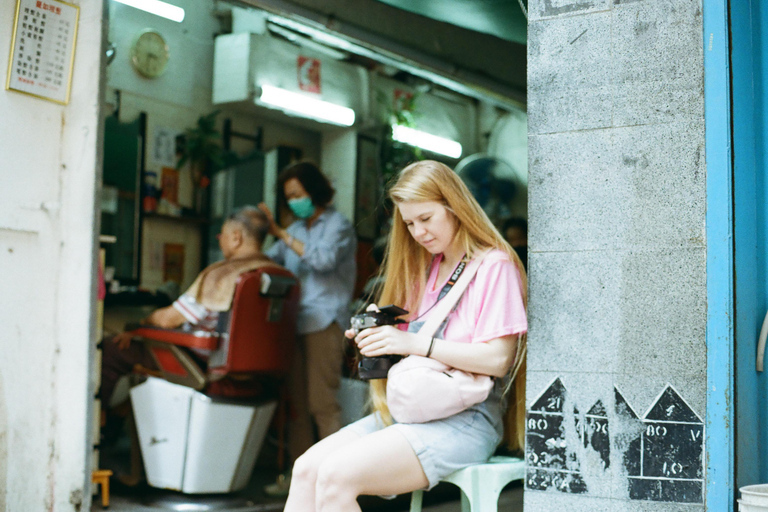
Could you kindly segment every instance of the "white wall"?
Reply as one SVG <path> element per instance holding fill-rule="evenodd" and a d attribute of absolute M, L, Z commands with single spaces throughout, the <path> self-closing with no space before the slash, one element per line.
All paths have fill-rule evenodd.
<path fill-rule="evenodd" d="M 4 168 L 0 180 L 0 287 L 5 299 L 0 315 L 3 334 L 0 347 L 0 510 L 16 511 L 37 510 L 62 511 L 88 510 L 90 502 L 90 442 L 85 433 L 91 433 L 91 361 L 93 356 L 95 285 L 95 202 L 100 156 L 97 149 L 100 138 L 99 92 L 102 49 L 102 2 L 98 0 L 73 0 L 81 8 L 70 105 L 64 106 L 3 90 L 0 99 L 0 158 Z M 8 57 L 16 2 L 0 2 L 0 56 Z M 0 65 L 0 80 L 5 83 L 7 68 Z"/>
<path fill-rule="evenodd" d="M 354 209 L 355 201 L 355 195 L 357 147 L 357 134 L 355 130 L 348 129 L 323 132 L 322 158 L 319 166 L 331 182 L 336 191 L 333 203 L 335 208 L 346 216 L 351 222 L 355 221 Z"/>
<path fill-rule="evenodd" d="M 214 35 L 219 29 L 219 24 L 213 14 L 213 1 L 177 0 L 172 3 L 185 9 L 185 18 L 180 24 L 115 2 L 109 2 L 110 26 L 109 33 L 110 41 L 116 45 L 116 55 L 108 69 L 109 85 L 130 93 L 145 96 L 154 100 L 187 107 L 199 107 L 201 103 L 210 104 L 210 94 L 213 57 L 212 48 Z M 170 57 L 165 72 L 155 79 L 146 79 L 134 71 L 130 62 L 130 49 L 133 41 L 141 31 L 148 28 L 158 31 L 165 39 L 169 48 Z"/>
<path fill-rule="evenodd" d="M 452 93 L 443 91 L 439 95 L 433 92 L 419 93 L 415 89 L 393 79 L 378 75 L 372 73 L 370 99 L 374 122 L 383 122 L 394 107 L 395 90 L 398 90 L 416 95 L 414 114 L 415 124 L 414 128 L 435 135 L 462 143 L 462 158 L 477 152 L 478 145 L 476 129 L 477 123 L 477 114 L 474 100 Z"/>

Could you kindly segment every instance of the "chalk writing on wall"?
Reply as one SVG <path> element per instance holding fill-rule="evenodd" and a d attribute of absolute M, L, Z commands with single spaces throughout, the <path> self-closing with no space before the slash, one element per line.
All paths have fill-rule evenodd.
<path fill-rule="evenodd" d="M 606 478 L 622 479 L 626 483 L 628 499 L 686 503 L 702 503 L 703 497 L 704 425 L 701 419 L 671 385 L 667 385 L 641 419 L 628 403 L 618 388 L 614 387 L 612 415 L 601 400 L 597 400 L 582 417 L 561 378 L 556 378 L 535 400 L 527 412 L 526 434 L 527 488 L 533 490 L 550 490 L 578 494 L 589 493 L 589 486 L 583 475 L 582 456 L 590 449 L 599 457 L 590 456 L 590 474 L 604 474 Z M 621 456 L 623 467 L 611 469 L 611 455 L 613 451 Z"/>
<path fill-rule="evenodd" d="M 704 427 L 703 422 L 674 389 L 668 385 L 646 414 L 643 420 L 644 427 L 641 438 L 641 475 L 629 477 L 629 494 L 631 499 L 693 503 L 702 502 L 703 478 Z"/>
<path fill-rule="evenodd" d="M 577 410 L 573 415 L 565 415 L 564 410 L 567 399 L 567 392 L 562 382 L 558 377 L 534 403 L 527 415 L 526 453 L 527 467 L 526 484 L 529 489 L 545 490 L 551 488 L 570 493 L 585 493 L 587 489 L 579 470 L 579 462 L 573 450 L 567 450 L 567 430 L 566 419 L 572 422 L 572 430 L 576 433 L 576 425 L 572 420 L 579 415 Z"/>

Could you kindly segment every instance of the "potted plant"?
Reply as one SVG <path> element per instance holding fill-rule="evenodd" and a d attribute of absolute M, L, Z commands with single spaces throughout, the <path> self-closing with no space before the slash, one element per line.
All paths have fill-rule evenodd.
<path fill-rule="evenodd" d="M 221 135 L 215 126 L 218 110 L 198 118 L 196 126 L 185 131 L 177 164 L 177 170 L 189 162 L 194 188 L 195 209 L 198 214 L 203 214 L 205 207 L 205 190 L 210 183 L 210 175 L 218 168 L 222 167 L 224 163 L 224 151 L 220 143 Z"/>
<path fill-rule="evenodd" d="M 382 174 L 384 189 L 389 186 L 390 182 L 400 169 L 413 162 L 423 159 L 422 153 L 420 148 L 397 141 L 393 139 L 392 127 L 396 125 L 414 128 L 416 124 L 416 103 L 418 99 L 419 93 L 396 94 L 394 101 L 379 90 L 376 98 L 383 107 L 386 119 L 382 127 L 383 131 L 381 139 L 381 150 Z"/>

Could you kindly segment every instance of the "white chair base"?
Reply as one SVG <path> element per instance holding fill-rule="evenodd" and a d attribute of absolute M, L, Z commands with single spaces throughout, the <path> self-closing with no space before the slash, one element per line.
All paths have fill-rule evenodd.
<path fill-rule="evenodd" d="M 525 463 L 523 459 L 510 457 L 492 457 L 487 463 L 474 465 L 458 471 L 446 477 L 443 481 L 451 483 L 459 487 L 462 492 L 462 512 L 497 512 L 499 495 L 508 482 L 525 479 Z M 412 492 L 410 512 L 422 512 L 423 490 Z"/>
<path fill-rule="evenodd" d="M 254 406 L 215 401 L 193 389 L 151 377 L 147 381 L 131 389 L 131 396 L 148 485 L 194 494 L 203 493 L 226 493 L 242 489 L 248 482 L 276 406 L 275 401 Z"/>

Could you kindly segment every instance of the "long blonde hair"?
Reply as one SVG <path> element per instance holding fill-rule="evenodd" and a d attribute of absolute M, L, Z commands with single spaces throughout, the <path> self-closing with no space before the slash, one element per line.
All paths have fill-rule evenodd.
<path fill-rule="evenodd" d="M 439 162 L 427 160 L 414 163 L 404 168 L 389 191 L 389 195 L 394 204 L 393 222 L 381 270 L 383 284 L 377 298 L 377 304 L 395 304 L 411 311 L 414 317 L 426 286 L 426 272 L 433 256 L 411 236 L 402 218 L 398 205 L 407 202 L 440 202 L 455 216 L 458 225 L 456 235 L 468 258 L 485 249 L 498 249 L 508 254 L 519 271 L 524 305 L 527 310 L 527 277 L 520 258 L 499 233 L 466 186 L 451 168 Z M 386 404 L 386 379 L 372 381 L 371 390 L 372 405 L 386 423 L 390 424 L 392 419 Z M 514 379 L 525 357 L 525 334 L 519 338 L 515 361 L 510 373 L 510 382 Z"/>

